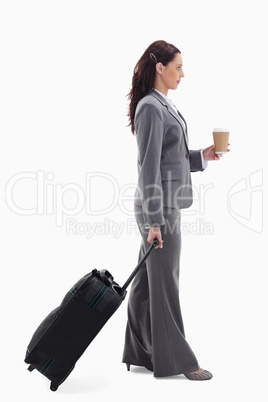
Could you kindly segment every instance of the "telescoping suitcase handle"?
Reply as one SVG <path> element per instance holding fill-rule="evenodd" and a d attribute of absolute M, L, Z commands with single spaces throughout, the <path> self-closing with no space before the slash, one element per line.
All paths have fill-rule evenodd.
<path fill-rule="evenodd" d="M 157 238 L 155 238 L 153 242 L 148 249 L 143 257 L 140 261 L 137 266 L 132 273 L 125 283 L 122 288 L 121 288 L 123 292 L 126 290 L 130 283 L 134 278 L 142 264 L 143 264 L 148 257 L 152 250 L 159 242 Z"/>

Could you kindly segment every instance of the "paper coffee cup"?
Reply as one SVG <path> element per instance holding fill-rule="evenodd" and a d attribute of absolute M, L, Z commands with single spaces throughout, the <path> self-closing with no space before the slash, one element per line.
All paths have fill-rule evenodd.
<path fill-rule="evenodd" d="M 221 128 L 214 128 L 213 131 L 213 138 L 215 146 L 215 153 L 227 153 L 229 138 L 230 131 L 229 129 Z"/>

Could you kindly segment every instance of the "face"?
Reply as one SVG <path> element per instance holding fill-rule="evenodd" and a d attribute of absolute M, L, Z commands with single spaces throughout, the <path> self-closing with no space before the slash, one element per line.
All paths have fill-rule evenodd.
<path fill-rule="evenodd" d="M 184 77 L 184 73 L 182 68 L 183 64 L 181 54 L 177 53 L 174 58 L 173 61 L 169 62 L 167 66 L 165 66 L 161 63 L 157 63 L 156 68 L 157 71 L 159 75 L 159 79 L 161 80 L 161 84 L 167 88 L 168 89 L 177 89 L 182 77 Z"/>

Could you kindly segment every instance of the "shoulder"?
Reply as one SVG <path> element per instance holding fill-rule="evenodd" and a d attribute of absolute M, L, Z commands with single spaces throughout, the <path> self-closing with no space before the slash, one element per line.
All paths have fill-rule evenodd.
<path fill-rule="evenodd" d="M 156 98 L 150 93 L 149 93 L 141 99 L 138 103 L 136 109 L 136 116 L 140 114 L 141 113 L 145 113 L 162 116 L 163 108 L 163 106 L 160 101 Z"/>

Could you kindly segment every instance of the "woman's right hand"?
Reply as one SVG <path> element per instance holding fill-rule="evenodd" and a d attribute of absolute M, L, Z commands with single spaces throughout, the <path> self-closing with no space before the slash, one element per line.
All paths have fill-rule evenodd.
<path fill-rule="evenodd" d="M 155 246 L 155 249 L 160 248 L 158 247 L 163 248 L 163 242 L 161 232 L 161 230 L 159 226 L 153 226 L 155 227 L 150 227 L 148 236 L 147 240 L 151 245 L 156 237 L 157 238 L 159 242 L 157 246 Z"/>

